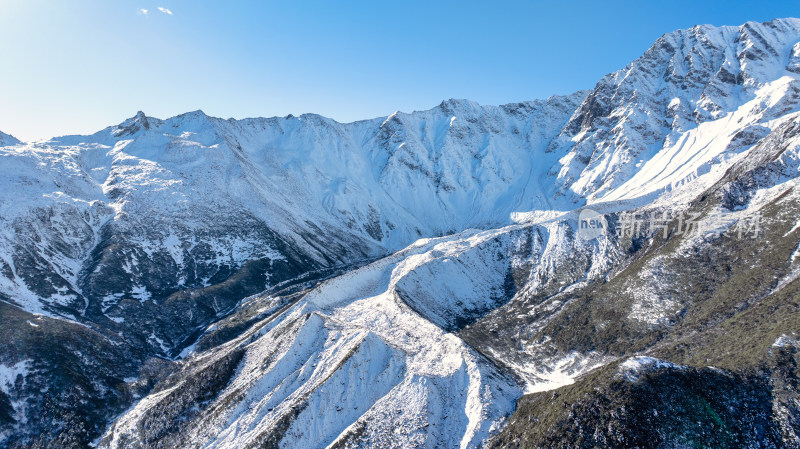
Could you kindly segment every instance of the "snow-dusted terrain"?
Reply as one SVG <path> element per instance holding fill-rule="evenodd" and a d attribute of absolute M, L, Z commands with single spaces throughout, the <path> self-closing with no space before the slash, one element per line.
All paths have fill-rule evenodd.
<path fill-rule="evenodd" d="M 469 279 L 471 257 L 463 252 L 485 252 L 492 260 L 498 247 L 492 243 L 501 231 L 473 232 L 419 241 L 403 251 L 321 284 L 287 310 L 260 323 L 238 339 L 194 362 L 202 365 L 204 357 L 223 357 L 240 348 L 245 349 L 241 364 L 228 386 L 206 407 L 206 413 L 189 425 L 188 438 L 179 443 L 185 447 L 203 446 L 209 435 L 214 435 L 208 447 L 246 447 L 274 440 L 293 447 L 324 447 L 336 441 L 378 442 L 399 439 L 406 445 L 425 447 L 474 447 L 496 430 L 513 408 L 520 391 L 515 381 L 455 336 L 435 324 L 442 319 L 429 309 L 486 308 L 484 294 L 459 295 L 466 283 L 491 284 L 496 276 L 487 272 L 484 278 Z M 180 383 L 143 400 L 113 427 L 108 445 L 112 447 L 147 446 L 139 427 L 152 408 L 177 400 L 172 391 L 181 387 Z M 427 285 L 434 289 L 420 299 L 420 315 L 399 297 L 400 284 Z M 190 375 L 183 382 L 194 382 Z"/>
<path fill-rule="evenodd" d="M 297 117 L 222 120 L 197 111 L 162 120 L 142 114 L 89 136 L 69 136 L 24 143 L 0 132 L 0 300 L 32 314 L 27 332 L 42 332 L 36 317 L 79 323 L 116 345 L 127 345 L 143 357 L 182 358 L 179 369 L 112 423 L 97 444 L 109 447 L 152 447 L 158 440 L 177 447 L 334 447 L 367 446 L 477 447 L 504 424 L 523 392 L 544 391 L 571 383 L 579 376 L 616 358 L 601 351 L 560 351 L 547 341 L 530 338 L 571 302 L 568 293 L 610 277 L 625 259 L 627 251 L 609 230 L 595 240 L 583 241 L 575 233 L 578 212 L 586 206 L 615 218 L 622 211 L 682 211 L 704 191 L 727 180 L 733 172 L 767 167 L 761 178 L 733 193 L 742 203 L 716 213 L 706 225 L 728 227 L 791 188 L 799 173 L 797 129 L 800 125 L 800 20 L 786 19 L 734 27 L 701 26 L 666 34 L 630 66 L 604 77 L 593 90 L 504 106 L 484 106 L 465 100 L 448 100 L 433 109 L 344 124 L 311 113 Z M 653 262 L 629 288 L 635 298 L 625 319 L 654 328 L 675 319 L 683 304 L 665 293 Z M 11 379 L 32 377 L 38 361 L 23 352 L 3 354 L 0 381 L 15 414 L 27 392 Z M 467 342 L 460 332 L 479 322 L 517 330 L 509 341 Z M 213 336 L 219 321 L 246 311 L 257 307 L 219 345 L 191 351 L 200 336 Z M 623 367 L 633 373 L 652 359 L 637 359 Z M 302 278 L 308 290 L 280 290 Z M 321 282 L 310 274 L 344 272 Z M 179 432 L 163 420 L 183 423 Z"/>

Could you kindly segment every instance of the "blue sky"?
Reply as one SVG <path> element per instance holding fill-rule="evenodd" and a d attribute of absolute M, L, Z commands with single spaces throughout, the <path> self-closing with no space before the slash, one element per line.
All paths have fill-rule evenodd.
<path fill-rule="evenodd" d="M 663 33 L 697 24 L 738 25 L 749 20 L 763 21 L 778 17 L 800 16 L 800 1 L 677 1 L 663 2 L 629 1 L 544 2 L 474 1 L 250 1 L 210 2 L 194 0 L 0 0 L 0 130 L 26 140 L 72 133 L 90 133 L 134 115 L 138 109 L 162 118 L 201 108 L 210 115 L 235 118 L 316 112 L 343 121 L 377 117 L 397 110 L 410 111 L 430 108 L 447 98 L 469 98 L 485 105 L 539 98 L 591 88 L 600 77 L 629 63 Z"/>

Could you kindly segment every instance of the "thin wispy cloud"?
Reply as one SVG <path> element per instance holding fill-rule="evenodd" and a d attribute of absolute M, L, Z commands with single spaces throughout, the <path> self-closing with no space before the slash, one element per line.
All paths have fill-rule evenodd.
<path fill-rule="evenodd" d="M 158 10 L 161 12 L 169 15 L 173 15 L 172 11 L 164 7 L 160 6 L 159 5 Z"/>
<path fill-rule="evenodd" d="M 148 10 L 143 8 L 141 8 L 136 12 L 141 15 L 146 15 L 148 14 Z"/>

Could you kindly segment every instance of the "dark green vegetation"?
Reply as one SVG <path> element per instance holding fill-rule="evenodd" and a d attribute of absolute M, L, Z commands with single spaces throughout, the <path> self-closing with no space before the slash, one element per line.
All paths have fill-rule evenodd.
<path fill-rule="evenodd" d="M 105 335 L 84 326 L 65 321 L 35 316 L 7 304 L 0 303 L 0 318 L 2 322 L 0 356 L 11 364 L 22 363 L 31 375 L 17 378 L 18 386 L 13 390 L 14 398 L 0 392 L 0 415 L 4 429 L 15 429 L 26 433 L 24 418 L 15 413 L 10 404 L 17 402 L 15 409 L 24 411 L 25 416 L 36 416 L 40 432 L 10 447 L 49 448 L 76 447 L 85 445 L 103 431 L 107 416 L 122 412 L 137 393 L 133 385 L 126 384 L 124 378 L 137 376 L 146 356 L 112 335 Z"/>
<path fill-rule="evenodd" d="M 800 263 L 800 191 L 795 187 L 800 171 L 800 20 L 789 19 L 724 28 L 701 26 L 666 34 L 630 65 L 599 80 L 594 89 L 545 100 L 489 108 L 453 99 L 432 110 L 346 124 L 315 116 L 222 121 L 197 111 L 162 121 L 142 114 L 91 136 L 74 136 L 23 145 L 0 133 L 5 190 L 1 200 L 0 329 L 0 447 L 87 447 L 113 425 L 105 443 L 118 448 L 207 446 L 226 420 L 247 408 L 262 421 L 258 437 L 228 444 L 272 447 L 290 443 L 294 427 L 356 424 L 363 410 L 330 420 L 322 399 L 276 397 L 262 408 L 249 408 L 262 393 L 257 380 L 294 371 L 275 368 L 303 325 L 274 319 L 341 265 L 398 250 L 418 237 L 456 233 L 477 225 L 510 239 L 471 256 L 461 250 L 453 260 L 428 252 L 438 265 L 459 268 L 451 286 L 447 269 L 404 278 L 392 286 L 397 300 L 442 329 L 453 332 L 520 381 L 554 389 L 564 375 L 585 374 L 568 387 L 524 397 L 509 424 L 490 444 L 500 447 L 792 447 L 798 444 L 797 346 Z M 475 400 L 439 407 L 457 420 L 419 411 L 410 424 L 432 446 L 477 445 L 476 420 L 497 428 L 519 390 L 491 390 L 493 374 L 480 375 L 490 408 L 477 412 Z M 760 213 L 764 219 L 757 239 L 710 235 L 694 238 L 650 229 L 635 238 L 615 238 L 624 210 L 650 203 L 634 212 L 650 218 L 672 207 L 698 218 L 707 230 L 728 228 Z M 413 440 L 372 425 L 391 415 L 385 413 L 345 431 L 341 428 L 307 445 L 409 446 Z M 596 199 L 612 201 L 598 206 L 610 213 L 610 233 L 592 242 L 580 241 L 574 229 L 579 207 Z M 428 346 L 428 334 L 411 343 L 398 332 L 403 321 L 374 319 L 376 335 L 396 333 L 405 356 Z M 368 372 L 338 395 L 365 405 L 374 377 Z M 440 396 L 467 391 L 473 399 L 473 370 L 468 384 L 454 376 Z M 318 309 L 302 318 L 317 338 L 324 331 Z M 347 364 L 329 367 L 348 376 L 358 374 Z M 345 312 L 342 327 L 363 324 Z M 441 423 L 458 431 L 436 436 Z M 478 240 L 458 238 L 466 250 Z M 278 407 L 279 420 L 262 418 Z"/>
<path fill-rule="evenodd" d="M 546 315 L 536 319 L 547 323 L 535 328 L 518 316 L 514 325 L 498 331 L 496 322 L 486 321 L 464 331 L 465 338 L 478 347 L 502 347 L 504 338 L 534 328 L 527 338 L 555 354 L 595 352 L 622 360 L 634 355 L 645 355 L 675 363 L 684 367 L 653 369 L 634 379 L 625 379 L 616 362 L 583 376 L 572 385 L 523 397 L 508 424 L 492 442 L 492 447 L 547 448 L 678 448 L 797 447 L 800 430 L 800 403 L 796 333 L 800 330 L 800 287 L 795 260 L 800 239 L 800 189 L 782 186 L 764 203 L 752 204 L 750 196 L 742 195 L 756 185 L 767 188 L 777 184 L 785 173 L 778 157 L 786 147 L 781 142 L 797 133 L 796 126 L 776 130 L 777 137 L 757 147 L 748 165 L 734 165 L 717 185 L 699 195 L 688 210 L 710 224 L 721 211 L 742 210 L 747 205 L 747 215 L 762 214 L 758 238 L 739 238 L 731 233 L 690 241 L 685 235 L 652 233 L 645 239 L 621 239 L 616 243 L 625 257 L 623 263 L 604 279 L 571 292 L 520 299 L 537 304 L 555 304 Z M 634 304 L 649 293 L 657 299 L 647 307 L 669 304 L 671 308 L 666 318 L 654 323 L 631 318 Z"/>
<path fill-rule="evenodd" d="M 213 398 L 220 390 L 224 389 L 234 373 L 243 354 L 243 350 L 235 350 L 220 357 L 212 357 L 200 365 L 190 368 L 182 366 L 157 386 L 153 393 L 158 394 L 164 398 L 156 407 L 150 408 L 138 431 L 147 447 L 179 447 L 182 436 L 181 432 L 186 422 L 200 415 L 202 411 L 198 404 L 203 405 Z M 190 370 L 193 382 L 182 381 Z M 129 446 L 128 441 L 122 441 L 123 446 Z"/>
<path fill-rule="evenodd" d="M 750 447 L 773 448 L 786 447 L 779 425 L 775 421 L 774 405 L 777 401 L 768 374 L 752 375 L 732 374 L 711 368 L 661 368 L 644 374 L 633 382 L 616 373 L 616 363 L 590 374 L 577 383 L 557 390 L 529 395 L 519 401 L 519 408 L 504 430 L 492 442 L 492 447 L 549 448 L 588 448 L 603 447 L 626 448 L 729 448 Z M 797 372 L 793 369 L 784 380 L 797 383 Z M 782 354 L 792 358 L 796 354 Z"/>
<path fill-rule="evenodd" d="M 158 391 L 169 389 L 187 368 L 153 351 L 142 333 L 127 331 L 113 324 L 102 326 L 90 322 L 86 325 L 29 313 L 0 300 L 0 342 L 0 358 L 6 366 L 22 365 L 28 374 L 19 377 L 11 398 L 0 390 L 0 429 L 17 436 L 11 448 L 50 448 L 85 447 L 102 435 L 111 419 L 126 410 L 135 400 L 149 394 L 158 383 Z M 158 323 L 179 342 L 171 354 L 176 356 L 183 347 L 192 342 L 202 349 L 217 346 L 241 334 L 253 324 L 294 301 L 305 289 L 350 267 L 343 266 L 322 270 L 313 270 L 280 283 L 268 291 L 263 291 L 268 262 L 252 261 L 220 283 L 204 288 L 175 292 L 156 304 L 142 306 L 137 300 L 121 300 L 121 308 L 128 302 L 139 311 L 128 311 L 142 328 Z M 234 355 L 210 364 L 206 369 L 192 369 L 195 382 L 170 393 L 176 397 L 193 399 L 175 402 L 186 404 L 201 402 L 224 386 L 238 362 Z M 179 424 L 197 413 L 197 408 L 163 410 L 160 422 L 151 422 L 149 442 L 167 434 L 174 435 Z M 259 292 L 274 296 L 271 308 L 263 309 L 263 302 L 237 304 L 248 295 Z M 273 275 L 287 277 L 299 266 L 283 268 L 271 267 Z M 193 321 L 175 318 L 182 308 L 194 312 Z M 213 331 L 202 335 L 199 330 L 220 319 Z M 147 311 L 146 307 L 160 307 L 161 314 Z M 175 320 L 175 325 L 164 325 L 164 320 Z M 29 424 L 30 417 L 36 417 L 36 424 Z M 214 311 L 221 306 L 232 310 Z"/>

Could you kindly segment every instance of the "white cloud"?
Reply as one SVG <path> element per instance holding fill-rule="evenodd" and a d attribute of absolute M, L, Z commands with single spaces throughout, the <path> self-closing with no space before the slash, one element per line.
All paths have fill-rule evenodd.
<path fill-rule="evenodd" d="M 158 10 L 161 12 L 169 15 L 173 15 L 172 11 L 164 7 L 160 6 L 159 5 Z"/>
<path fill-rule="evenodd" d="M 138 14 L 142 15 L 146 15 L 148 14 L 148 10 L 143 8 L 141 8 L 138 10 Z"/>

